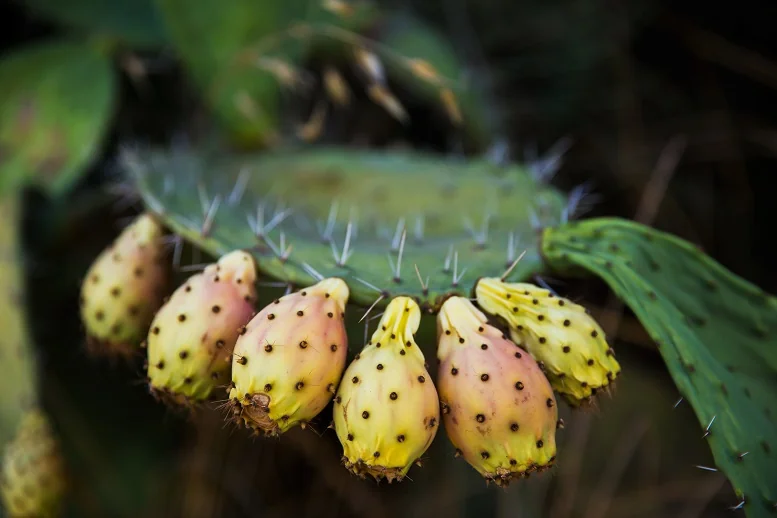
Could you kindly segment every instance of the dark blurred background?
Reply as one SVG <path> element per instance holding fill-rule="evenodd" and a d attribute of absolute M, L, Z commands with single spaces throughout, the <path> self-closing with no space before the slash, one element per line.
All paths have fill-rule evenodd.
<path fill-rule="evenodd" d="M 189 418 L 175 414 L 148 398 L 139 365 L 109 367 L 85 356 L 76 306 L 80 276 L 136 208 L 92 193 L 113 180 L 115 156 L 121 145 L 137 139 L 165 145 L 201 122 L 204 111 L 197 93 L 173 55 L 165 50 L 120 56 L 120 102 L 98 160 L 81 186 L 63 203 L 55 204 L 39 193 L 29 192 L 27 228 L 34 333 L 44 364 L 44 398 L 74 463 L 76 490 L 68 508 L 69 516 L 238 517 L 368 516 L 535 517 L 565 518 L 730 516 L 737 500 L 722 474 L 696 468 L 713 464 L 690 407 L 681 403 L 661 359 L 636 320 L 610 297 L 601 282 L 585 281 L 564 286 L 575 297 L 586 300 L 615 341 L 626 372 L 612 399 L 604 398 L 595 411 L 563 413 L 568 426 L 560 434 L 559 464 L 554 470 L 503 490 L 485 485 L 475 472 L 453 457 L 443 433 L 439 435 L 423 468 L 410 471 L 411 481 L 392 486 L 357 480 L 339 465 L 339 444 L 323 421 L 316 432 L 296 430 L 279 440 L 258 440 L 224 426 L 219 413 L 206 411 Z M 385 4 L 412 14 L 446 34 L 475 77 L 487 85 L 495 102 L 494 121 L 514 160 L 522 159 L 527 148 L 547 149 L 564 136 L 574 140 L 554 183 L 564 190 L 588 181 L 597 197 L 590 214 L 634 218 L 697 243 L 729 269 L 774 294 L 777 290 L 772 237 L 775 211 L 777 139 L 777 2 L 742 1 L 735 4 L 680 0 L 589 1 L 417 0 Z M 386 121 L 349 121 L 349 130 L 376 134 L 374 144 L 403 143 L 450 153 L 434 121 L 421 113 L 407 129 Z M 0 4 L 0 37 L 3 54 L 64 30 L 13 1 Z M 51 231 L 51 219 L 60 219 L 56 232 Z"/>

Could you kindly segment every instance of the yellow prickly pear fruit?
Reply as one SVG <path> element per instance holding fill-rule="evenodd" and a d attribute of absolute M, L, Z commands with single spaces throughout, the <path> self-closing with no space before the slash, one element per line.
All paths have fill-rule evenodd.
<path fill-rule="evenodd" d="M 59 514 L 66 489 L 66 481 L 64 463 L 59 450 L 59 445 L 44 414 L 38 410 L 31 410 L 23 417 L 15 438 L 6 446 L 3 457 L 0 487 L 5 508 L 11 517 L 28 518 L 53 518 Z"/>
<path fill-rule="evenodd" d="M 168 401 L 184 404 L 207 400 L 214 388 L 229 384 L 233 348 L 242 328 L 254 314 L 256 270 L 254 261 L 250 254 L 242 251 L 234 251 L 222 257 L 217 263 L 208 265 L 203 272 L 193 276 L 180 286 L 153 319 L 148 337 L 148 375 L 152 392 Z"/>
<path fill-rule="evenodd" d="M 542 288 L 526 283 L 506 283 L 496 278 L 483 278 L 476 285 L 476 295 L 478 303 L 483 310 L 502 318 L 508 323 L 512 339 L 520 346 L 525 348 L 542 366 L 554 389 L 572 405 L 577 406 L 585 402 L 600 389 L 609 385 L 620 371 L 620 367 L 607 343 L 602 329 L 583 307 Z"/>
<path fill-rule="evenodd" d="M 349 296 L 349 290 L 343 279 L 329 278 L 301 291 L 284 296 L 267 306 L 250 321 L 235 347 L 232 369 L 233 387 L 229 394 L 235 419 L 256 431 L 271 435 L 280 435 L 296 425 L 304 426 L 324 409 L 334 395 L 345 365 L 347 353 L 347 337 L 344 321 L 344 312 Z"/>
<path fill-rule="evenodd" d="M 334 411 L 335 429 L 344 449 L 343 462 L 348 469 L 360 476 L 371 475 L 376 479 L 401 480 L 415 461 L 427 450 L 436 435 L 439 419 L 439 402 L 437 392 L 425 366 L 424 357 L 413 336 L 419 326 L 421 314 L 418 305 L 409 297 L 397 297 L 391 301 L 370 341 L 347 369 L 335 400 Z"/>
<path fill-rule="evenodd" d="M 502 332 L 487 323 L 486 317 L 467 299 L 453 296 L 444 303 L 438 316 L 438 354 L 439 364 L 438 385 L 446 431 L 457 452 L 485 478 L 501 486 L 507 485 L 513 479 L 550 466 L 556 455 L 555 431 L 558 423 L 558 413 L 552 388 L 534 359 L 504 336 Z"/>
<path fill-rule="evenodd" d="M 165 260 L 162 241 L 163 229 L 151 215 L 145 214 L 137 218 L 94 262 L 86 275 L 81 291 L 81 315 L 88 337 L 87 344 L 90 352 L 99 355 L 130 356 L 138 351 L 138 347 L 144 338 L 154 314 L 161 306 L 169 276 L 169 263 Z"/>

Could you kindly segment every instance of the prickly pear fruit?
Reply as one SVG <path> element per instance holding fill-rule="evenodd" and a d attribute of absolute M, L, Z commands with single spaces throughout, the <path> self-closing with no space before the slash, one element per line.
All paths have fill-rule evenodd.
<path fill-rule="evenodd" d="M 373 337 L 347 369 L 335 400 L 334 411 L 335 429 L 344 449 L 343 462 L 348 469 L 359 476 L 372 475 L 375 479 L 402 480 L 411 466 L 428 449 L 436 434 L 439 421 L 439 402 L 437 392 L 425 366 L 423 354 L 413 337 L 419 326 L 421 314 L 418 305 L 409 297 L 397 297 L 390 302 Z"/>
<path fill-rule="evenodd" d="M 460 455 L 488 480 L 502 486 L 509 484 L 513 479 L 550 466 L 556 455 L 555 431 L 558 423 L 558 413 L 552 387 L 533 358 L 505 337 L 503 333 L 487 323 L 486 316 L 467 299 L 453 296 L 444 303 L 438 316 L 438 353 L 439 365 L 438 386 L 446 432 Z"/>
<path fill-rule="evenodd" d="M 189 404 L 207 399 L 214 388 L 229 383 L 233 348 L 242 328 L 254 315 L 256 268 L 252 255 L 242 251 L 234 251 L 224 256 L 216 263 L 207 266 L 204 271 L 193 276 L 177 289 L 169 300 L 159 311 L 152 322 L 148 337 L 148 374 L 152 392 L 168 401 L 184 404 Z"/>
<path fill-rule="evenodd" d="M 550 291 L 527 283 L 506 283 L 496 278 L 484 278 L 479 281 L 476 287 L 477 302 L 483 310 L 504 319 L 509 326 L 512 339 L 520 346 L 525 348 L 540 364 L 555 390 L 574 407 L 586 402 L 596 391 L 609 385 L 620 371 L 620 367 L 607 343 L 602 329 L 583 307 L 564 298 L 556 296 Z"/>
<path fill-rule="evenodd" d="M 329 278 L 301 291 L 284 296 L 267 306 L 248 323 L 245 333 L 237 339 L 232 366 L 232 388 L 229 395 L 234 418 L 257 432 L 261 431 L 268 435 L 278 435 L 297 425 L 304 426 L 324 409 L 334 395 L 344 368 L 347 354 L 347 336 L 344 323 L 344 312 L 350 291 L 343 279 Z"/>
<path fill-rule="evenodd" d="M 138 351 L 138 346 L 144 338 L 154 314 L 162 303 L 169 276 L 169 264 L 164 257 L 162 238 L 163 229 L 151 215 L 145 214 L 137 218 L 94 262 L 86 275 L 81 292 L 81 315 L 88 337 L 87 344 L 90 352 L 99 355 L 130 356 Z"/>
<path fill-rule="evenodd" d="M 59 445 L 44 414 L 36 409 L 29 412 L 23 417 L 14 440 L 6 445 L 3 457 L 0 487 L 5 508 L 11 517 L 29 517 L 51 518 L 58 515 L 66 488 L 64 462 L 59 450 Z"/>

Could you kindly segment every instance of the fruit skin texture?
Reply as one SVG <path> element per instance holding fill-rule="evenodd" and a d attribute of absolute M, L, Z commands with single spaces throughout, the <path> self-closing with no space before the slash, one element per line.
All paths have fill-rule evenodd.
<path fill-rule="evenodd" d="M 349 470 L 360 476 L 371 475 L 376 479 L 401 480 L 415 461 L 428 449 L 436 434 L 439 422 L 439 399 L 431 378 L 425 367 L 424 357 L 413 336 L 419 327 L 421 313 L 417 304 L 409 297 L 397 297 L 390 302 L 370 342 L 349 366 L 343 378 L 334 406 L 334 423 L 338 437 L 344 448 L 343 462 Z"/>
<path fill-rule="evenodd" d="M 555 431 L 558 423 L 558 410 L 551 386 L 533 358 L 505 337 L 502 332 L 487 323 L 486 317 L 465 298 L 451 297 L 444 303 L 438 316 L 438 357 L 439 361 L 438 384 L 446 431 L 457 452 L 485 478 L 505 487 L 514 478 L 547 468 L 554 462 L 556 453 Z"/>
<path fill-rule="evenodd" d="M 252 255 L 242 251 L 234 251 L 224 256 L 216 263 L 207 266 L 203 272 L 193 276 L 180 286 L 155 316 L 148 337 L 148 375 L 152 392 L 170 402 L 186 404 L 207 400 L 215 387 L 226 385 L 230 378 L 233 349 L 242 327 L 254 316 L 256 269 Z"/>
<path fill-rule="evenodd" d="M 163 229 L 150 214 L 140 216 L 120 234 L 113 244 L 101 253 L 89 269 L 81 288 L 81 315 L 88 337 L 87 344 L 90 352 L 97 355 L 118 356 L 127 357 L 137 353 L 155 313 L 161 305 L 168 283 L 170 266 L 165 257 L 162 240 Z"/>
<path fill-rule="evenodd" d="M 596 391 L 609 385 L 618 375 L 620 367 L 607 343 L 602 329 L 583 307 L 567 299 L 556 296 L 548 290 L 526 283 L 506 283 L 496 278 L 484 278 L 479 281 L 476 287 L 477 302 L 483 310 L 500 317 L 508 323 L 512 339 L 520 346 L 525 348 L 540 364 L 555 390 L 572 406 L 578 406 L 589 401 Z"/>
<path fill-rule="evenodd" d="M 232 368 L 233 387 L 229 395 L 234 418 L 255 431 L 271 435 L 278 435 L 297 425 L 304 426 L 324 409 L 334 395 L 345 365 L 348 345 L 343 313 L 349 297 L 348 287 L 342 279 L 330 278 L 297 292 L 287 295 L 268 305 L 247 324 L 245 334 L 240 336 L 235 347 Z"/>
<path fill-rule="evenodd" d="M 28 518 L 53 518 L 59 514 L 66 489 L 66 481 L 64 461 L 60 453 L 58 443 L 44 414 L 37 409 L 29 411 L 23 418 L 14 440 L 7 445 L 4 451 L 0 484 L 5 510 L 11 517 Z"/>

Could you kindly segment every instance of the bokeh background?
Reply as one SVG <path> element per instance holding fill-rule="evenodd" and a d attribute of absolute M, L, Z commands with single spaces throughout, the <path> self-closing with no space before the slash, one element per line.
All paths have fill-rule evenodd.
<path fill-rule="evenodd" d="M 87 357 L 77 313 L 79 280 L 94 257 L 140 207 L 116 192 L 116 155 L 123 146 L 137 142 L 167 145 L 194 140 L 212 127 L 212 119 L 197 84 L 170 45 L 119 44 L 113 56 L 118 92 L 85 174 L 65 197 L 53 198 L 34 188 L 26 192 L 25 240 L 32 329 L 43 367 L 43 397 L 70 461 L 75 483 L 66 513 L 74 517 L 320 517 L 350 516 L 582 518 L 730 516 L 737 500 L 723 475 L 696 467 L 714 465 L 696 419 L 679 397 L 658 353 L 637 321 L 596 281 L 567 282 L 562 290 L 589 306 L 614 341 L 625 371 L 612 398 L 603 397 L 596 408 L 585 412 L 562 410 L 567 426 L 559 434 L 558 466 L 504 490 L 486 485 L 471 468 L 453 458 L 452 448 L 440 433 L 421 469 L 412 469 L 409 481 L 389 486 L 356 479 L 339 465 L 340 447 L 332 430 L 296 430 L 278 440 L 259 440 L 224 425 L 219 411 L 202 411 L 191 417 L 174 413 L 149 398 L 140 365 L 110 365 Z M 566 190 L 586 182 L 592 191 L 589 215 L 613 215 L 636 219 L 694 242 L 735 273 L 775 294 L 777 287 L 772 238 L 775 212 L 777 137 L 777 3 L 746 0 L 734 4 L 681 0 L 521 0 L 408 0 L 381 3 L 406 19 L 419 20 L 445 35 L 466 67 L 467 77 L 487 91 L 491 103 L 488 120 L 505 152 L 515 161 L 549 149 L 564 136 L 573 142 L 553 183 Z M 441 116 L 408 91 L 396 90 L 412 116 L 408 127 L 358 103 L 330 120 L 320 140 L 376 147 L 415 147 L 441 153 L 462 153 L 462 148 Z M 55 9 L 38 0 L 0 4 L 0 52 L 5 56 L 50 38 L 77 37 L 88 30 L 67 16 L 90 2 L 62 0 Z M 131 17 L 135 11 L 104 2 L 105 19 Z M 142 34 L 155 33 L 159 20 L 152 17 L 133 26 Z M 262 19 L 267 2 L 257 1 L 254 16 Z M 180 3 L 180 10 L 196 10 L 204 2 Z M 307 112 L 311 107 L 300 101 L 288 113 Z M 0 85 L 12 84 L 20 78 L 3 74 Z M 427 332 L 427 356 L 432 358 L 433 337 Z M 482 152 L 464 144 L 463 152 Z"/>

